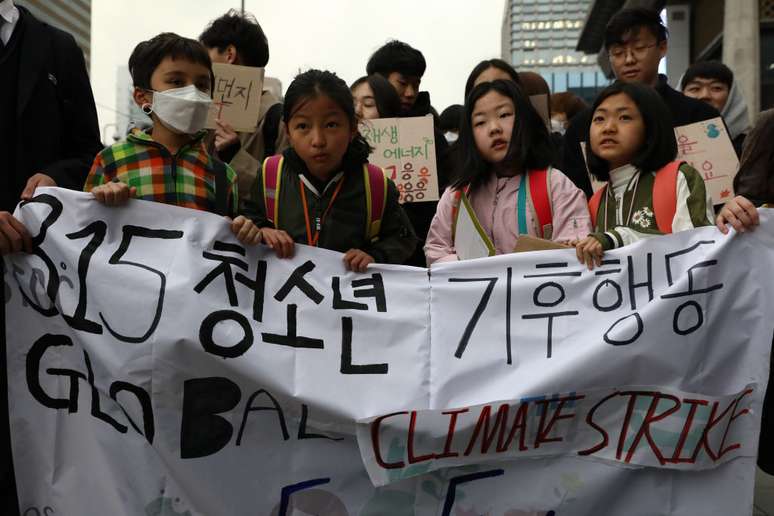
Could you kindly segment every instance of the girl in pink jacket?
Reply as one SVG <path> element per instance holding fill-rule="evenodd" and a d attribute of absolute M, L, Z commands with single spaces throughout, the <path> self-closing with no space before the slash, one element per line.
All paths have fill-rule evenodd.
<path fill-rule="evenodd" d="M 488 241 L 489 255 L 513 252 L 520 235 L 528 235 L 558 242 L 567 242 L 586 237 L 592 229 L 585 195 L 564 174 L 550 166 L 553 150 L 546 125 L 519 86 L 509 81 L 498 80 L 480 84 L 473 89 L 466 100 L 464 118 L 460 133 L 460 153 L 463 173 L 442 195 L 424 247 L 428 265 L 438 261 L 460 260 L 454 244 L 458 218 L 465 205 L 472 208 L 474 223 Z"/>

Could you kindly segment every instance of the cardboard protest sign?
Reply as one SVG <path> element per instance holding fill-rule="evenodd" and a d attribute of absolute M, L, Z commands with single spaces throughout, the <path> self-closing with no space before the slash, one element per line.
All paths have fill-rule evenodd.
<path fill-rule="evenodd" d="M 514 254 L 420 268 L 378 265 L 361 274 L 346 272 L 339 253 L 298 245 L 293 259 L 278 259 L 264 246 L 240 246 L 221 216 L 132 199 L 126 208 L 106 208 L 84 193 L 45 188 L 15 213 L 35 237 L 35 252 L 4 257 L 10 422 L 20 504 L 22 514 L 295 515 L 608 514 L 612 515 L 695 514 L 749 515 L 752 502 L 760 412 L 768 375 L 774 282 L 766 272 L 774 266 L 774 214 L 761 210 L 761 226 L 754 232 L 724 236 L 712 227 L 650 239 L 606 254 L 602 267 L 590 272 L 576 261 L 573 249 Z"/>
<path fill-rule="evenodd" d="M 677 159 L 686 161 L 694 167 L 704 178 L 706 186 L 715 204 L 721 204 L 733 198 L 733 180 L 738 170 L 739 162 L 722 118 L 715 118 L 675 128 L 678 150 Z"/>
<path fill-rule="evenodd" d="M 529 235 L 519 235 L 514 251 L 515 253 L 524 252 L 541 251 L 559 249 L 566 249 L 570 247 L 567 245 L 549 240 L 531 236 Z"/>
<path fill-rule="evenodd" d="M 400 202 L 420 202 L 435 201 L 439 199 L 439 191 L 432 115 L 423 117 L 393 118 L 366 120 L 361 123 L 360 132 L 374 149 L 369 158 L 370 162 L 382 168 L 390 179 L 394 181 L 400 193 Z"/>
<path fill-rule="evenodd" d="M 255 130 L 258 122 L 260 103 L 263 87 L 264 69 L 260 68 L 219 63 L 213 63 L 213 69 L 215 77 L 215 84 L 213 92 L 213 102 L 209 115 L 206 127 L 210 129 L 216 128 L 215 120 L 219 118 L 226 121 L 238 132 L 251 132 Z"/>

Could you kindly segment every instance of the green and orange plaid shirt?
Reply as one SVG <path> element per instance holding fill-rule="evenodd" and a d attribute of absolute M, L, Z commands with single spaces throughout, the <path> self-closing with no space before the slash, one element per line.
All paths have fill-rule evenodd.
<path fill-rule="evenodd" d="M 236 216 L 238 208 L 237 175 L 227 164 L 216 164 L 215 158 L 208 154 L 203 142 L 206 131 L 197 134 L 190 143 L 182 147 L 174 156 L 162 145 L 154 141 L 149 134 L 135 129 L 126 139 L 103 150 L 97 155 L 86 180 L 84 190 L 88 192 L 97 186 L 113 181 L 119 181 L 137 189 L 135 198 L 217 213 L 216 174 L 219 168 L 226 171 L 226 182 L 229 186 L 227 201 L 229 216 Z"/>

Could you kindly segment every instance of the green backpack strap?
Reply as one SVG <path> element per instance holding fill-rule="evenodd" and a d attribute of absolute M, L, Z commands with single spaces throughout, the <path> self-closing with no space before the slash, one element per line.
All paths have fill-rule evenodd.
<path fill-rule="evenodd" d="M 264 159 L 262 170 L 262 183 L 266 218 L 277 228 L 278 226 L 279 204 L 278 202 L 279 198 L 281 182 L 281 176 L 284 160 L 283 155 L 274 155 Z"/>
<path fill-rule="evenodd" d="M 382 220 L 386 204 L 386 200 L 388 185 L 387 178 L 383 171 L 380 167 L 367 163 L 363 165 L 364 182 L 366 194 L 367 211 L 366 232 L 365 236 L 367 241 L 372 242 L 377 240 L 380 233 Z"/>

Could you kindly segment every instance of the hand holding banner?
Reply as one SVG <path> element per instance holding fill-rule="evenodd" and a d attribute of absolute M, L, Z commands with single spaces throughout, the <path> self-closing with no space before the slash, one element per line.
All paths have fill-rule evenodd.
<path fill-rule="evenodd" d="M 22 513 L 138 515 L 322 514 L 326 515 L 577 514 L 613 515 L 694 514 L 750 515 L 761 406 L 768 376 L 774 289 L 774 216 L 762 209 L 761 226 L 749 234 L 724 236 L 711 227 L 646 240 L 605 254 L 603 265 L 591 272 L 577 263 L 573 249 L 507 255 L 434 265 L 431 269 L 378 265 L 361 274 L 346 272 L 339 253 L 299 245 L 293 259 L 277 259 L 268 247 L 239 245 L 222 216 L 132 199 L 122 209 L 102 206 L 89 194 L 46 188 L 15 213 L 36 238 L 34 253 L 5 256 L 6 332 L 12 441 Z"/>

